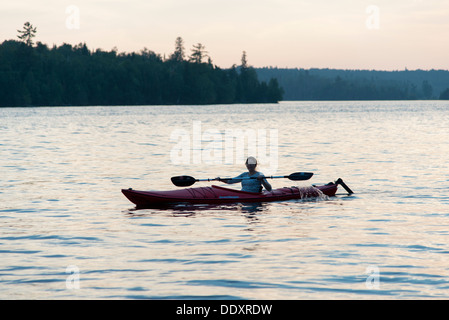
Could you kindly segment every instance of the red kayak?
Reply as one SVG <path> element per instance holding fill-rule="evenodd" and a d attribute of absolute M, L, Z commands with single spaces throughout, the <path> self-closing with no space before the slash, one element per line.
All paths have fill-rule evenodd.
<path fill-rule="evenodd" d="M 245 203 L 254 203 L 263 202 L 282 201 L 296 199 L 316 198 L 324 195 L 329 196 L 335 196 L 339 184 L 343 183 L 340 178 L 336 183 L 332 182 L 326 185 L 305 187 L 287 187 L 274 189 L 270 192 L 266 191 L 259 193 L 248 192 L 217 186 L 188 188 L 166 191 L 139 191 L 131 189 L 122 189 L 122 193 L 138 208 L 148 208 L 178 203 L 205 204 Z"/>

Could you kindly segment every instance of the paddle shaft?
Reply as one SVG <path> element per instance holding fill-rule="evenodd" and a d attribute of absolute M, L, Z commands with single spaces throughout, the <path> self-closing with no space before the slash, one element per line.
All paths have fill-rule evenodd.
<path fill-rule="evenodd" d="M 197 179 L 193 177 L 189 176 L 177 176 L 171 178 L 172 182 L 177 186 L 183 186 L 183 187 L 192 185 L 196 182 L 203 181 L 227 181 L 235 179 L 236 180 L 243 180 L 256 179 L 259 177 L 254 177 L 232 178 L 223 178 L 217 179 L 219 178 L 209 179 L 211 178 L 205 179 Z M 294 181 L 302 180 L 306 180 L 310 179 L 313 175 L 313 173 L 305 172 L 297 172 L 292 174 L 283 176 L 264 176 L 264 178 L 272 179 L 281 178 L 287 178 Z"/>
<path fill-rule="evenodd" d="M 222 180 L 234 180 L 232 179 L 240 180 L 244 180 L 257 179 L 257 177 L 245 177 L 241 178 L 220 178 L 221 181 Z M 198 182 L 205 181 L 215 181 L 220 180 L 216 178 L 213 179 L 196 179 L 194 180 Z M 289 176 L 264 176 L 264 178 L 268 178 L 272 179 L 277 178 L 286 178 Z"/>

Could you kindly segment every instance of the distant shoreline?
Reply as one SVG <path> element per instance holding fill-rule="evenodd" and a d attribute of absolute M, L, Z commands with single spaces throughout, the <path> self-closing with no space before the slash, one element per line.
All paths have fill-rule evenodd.
<path fill-rule="evenodd" d="M 130 107 L 128 108 L 139 107 L 183 107 L 183 106 L 187 107 L 200 106 L 198 107 L 212 106 L 216 107 L 221 106 L 226 107 L 232 105 L 248 105 L 252 106 L 259 105 L 274 105 L 279 104 L 279 105 L 298 102 L 303 103 L 312 102 L 310 103 L 325 102 L 439 102 L 443 103 L 445 102 L 449 103 L 449 100 L 435 99 L 431 99 L 429 100 L 286 100 L 280 101 L 276 103 L 241 103 L 219 104 L 207 104 L 177 105 L 173 104 L 167 105 L 77 105 L 71 106 L 67 105 L 63 106 L 24 106 L 8 107 L 2 106 L 0 109 L 4 109 L 9 108 L 13 109 L 18 108 L 81 108 L 85 108 L 118 107 Z"/>
<path fill-rule="evenodd" d="M 371 101 L 384 100 L 449 100 L 449 70 L 406 70 L 391 71 L 339 69 L 301 69 L 277 68 L 269 67 L 267 68 L 255 68 L 261 80 L 271 77 L 276 78 L 284 91 L 283 100 L 310 100 L 314 101 L 327 100 L 367 100 Z"/>

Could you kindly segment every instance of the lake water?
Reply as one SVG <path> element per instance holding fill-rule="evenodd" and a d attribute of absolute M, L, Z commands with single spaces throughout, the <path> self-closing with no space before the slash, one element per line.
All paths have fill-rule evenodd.
<path fill-rule="evenodd" d="M 360 299 L 384 299 L 449 298 L 449 103 L 435 101 L 391 102 L 285 102 L 273 105 L 3 108 L 0 113 L 0 299 Z M 269 180 L 274 187 L 327 183 L 341 177 L 356 193 L 349 197 L 340 189 L 337 198 L 269 203 L 258 206 L 232 205 L 196 210 L 185 208 L 137 210 L 119 191 L 123 188 L 150 190 L 168 190 L 177 188 L 170 183 L 170 176 L 186 174 L 199 178 L 229 177 L 245 171 L 244 164 L 237 161 L 238 147 L 234 145 L 235 161 L 229 161 L 219 147 L 211 158 L 197 156 L 215 138 L 225 136 L 227 130 L 252 130 L 258 134 L 256 143 L 262 143 L 265 132 L 267 145 L 275 147 L 276 155 L 261 162 L 260 170 L 284 175 L 299 171 L 309 171 L 315 174 L 310 181 Z M 172 151 L 182 147 L 187 152 L 183 158 Z M 179 133 L 188 138 L 182 145 Z M 254 145 L 246 143 L 243 153 Z M 211 185 L 203 182 L 194 186 Z"/>

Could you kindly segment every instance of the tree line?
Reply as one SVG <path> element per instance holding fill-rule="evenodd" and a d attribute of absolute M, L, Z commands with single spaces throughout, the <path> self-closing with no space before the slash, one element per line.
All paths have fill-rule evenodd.
<path fill-rule="evenodd" d="M 176 40 L 175 51 L 167 59 L 146 48 L 137 53 L 118 53 L 116 49 L 110 51 L 90 50 L 84 42 L 77 45 L 64 44 L 50 48 L 41 42 L 33 43 L 32 39 L 37 29 L 25 24 L 24 31 L 19 31 L 21 41 L 7 40 L 0 45 L 0 107 L 29 106 L 141 105 L 200 104 L 263 103 L 276 103 L 282 99 L 282 90 L 275 78 L 260 82 L 255 69 L 247 65 L 237 66 L 227 69 L 222 69 L 214 65 L 202 44 L 195 45 L 190 56 L 186 57 L 183 41 L 179 36 Z"/>
<path fill-rule="evenodd" d="M 309 69 L 258 68 L 257 72 L 260 80 L 274 77 L 279 81 L 279 85 L 285 90 L 284 100 L 418 100 L 441 99 L 449 99 L 449 71 L 445 70 L 384 71 L 366 70 Z"/>
<path fill-rule="evenodd" d="M 266 103 L 275 103 L 281 100 L 386 100 L 449 99 L 449 71 L 443 70 L 387 71 L 363 70 L 254 68 L 248 65 L 246 53 L 243 52 L 240 66 L 235 65 L 228 69 L 222 69 L 214 65 L 204 45 L 200 43 L 193 46 L 188 57 L 181 36 L 176 39 L 174 52 L 166 58 L 146 48 L 137 53 L 118 53 L 117 49 L 106 51 L 100 49 L 90 50 L 84 42 L 74 46 L 65 43 L 51 48 L 41 42 L 33 43 L 37 30 L 28 21 L 18 33 L 18 41 L 8 40 L 0 44 L 0 107 L 32 106 L 97 105 L 140 105 Z"/>

